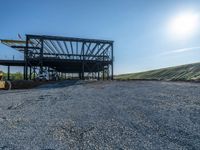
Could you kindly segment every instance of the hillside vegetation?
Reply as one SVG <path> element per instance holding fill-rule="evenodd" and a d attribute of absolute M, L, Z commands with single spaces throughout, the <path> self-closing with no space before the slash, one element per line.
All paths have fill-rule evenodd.
<path fill-rule="evenodd" d="M 23 80 L 23 74 L 21 72 L 17 72 L 15 73 L 10 73 L 10 79 L 13 80 Z M 3 72 L 3 79 L 6 80 L 7 78 L 7 73 Z"/>
<path fill-rule="evenodd" d="M 196 64 L 191 64 L 179 66 L 166 68 L 149 71 L 138 73 L 125 74 L 119 75 L 114 78 L 124 80 L 131 79 L 137 79 L 154 80 L 187 80 L 185 81 L 192 80 L 196 80 L 200 81 L 200 63 L 194 63 Z"/>

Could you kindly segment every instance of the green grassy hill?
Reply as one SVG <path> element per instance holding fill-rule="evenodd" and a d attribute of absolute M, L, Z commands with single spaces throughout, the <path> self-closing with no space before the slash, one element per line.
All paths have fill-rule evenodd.
<path fill-rule="evenodd" d="M 155 80 L 191 80 L 199 80 L 200 82 L 200 63 L 194 63 L 196 64 L 191 64 L 179 66 L 166 68 L 149 71 L 138 73 L 124 74 L 116 76 L 115 79 L 127 80 L 128 79 L 138 79 Z"/>

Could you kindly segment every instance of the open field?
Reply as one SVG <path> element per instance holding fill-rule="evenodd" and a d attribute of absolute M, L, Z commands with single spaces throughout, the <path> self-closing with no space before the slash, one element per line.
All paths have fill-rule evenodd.
<path fill-rule="evenodd" d="M 29 149 L 43 150 L 64 149 L 200 149 L 200 84 L 192 83 L 165 82 L 147 81 L 118 81 L 94 82 L 90 83 L 82 81 L 66 81 L 55 84 L 43 85 L 36 89 L 26 90 L 0 91 L 0 149 L 12 149 L 16 150 Z"/>
<path fill-rule="evenodd" d="M 119 75 L 114 78 L 124 80 L 130 79 L 129 80 L 133 79 L 133 80 L 137 79 L 154 80 L 165 80 L 172 81 L 170 80 L 177 81 L 200 81 L 200 63 L 193 63 L 195 64 L 191 64 L 178 66 L 166 68 L 154 70 L 144 72 L 136 73 L 125 74 Z"/>

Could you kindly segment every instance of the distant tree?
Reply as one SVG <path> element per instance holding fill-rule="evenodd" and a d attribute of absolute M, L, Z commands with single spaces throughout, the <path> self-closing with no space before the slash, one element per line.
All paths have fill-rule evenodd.
<path fill-rule="evenodd" d="M 20 72 L 15 72 L 17 73 L 13 73 L 12 75 L 15 81 L 16 80 L 22 80 L 23 78 L 23 74 Z"/>

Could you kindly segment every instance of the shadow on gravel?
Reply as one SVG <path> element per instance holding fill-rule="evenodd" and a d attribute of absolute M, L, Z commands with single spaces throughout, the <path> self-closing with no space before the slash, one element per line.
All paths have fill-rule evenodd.
<path fill-rule="evenodd" d="M 79 85 L 84 84 L 84 81 L 76 80 L 65 80 L 67 81 L 62 81 L 55 83 L 48 84 L 42 85 L 36 88 L 37 89 L 52 89 L 66 87 L 75 85 Z"/>

